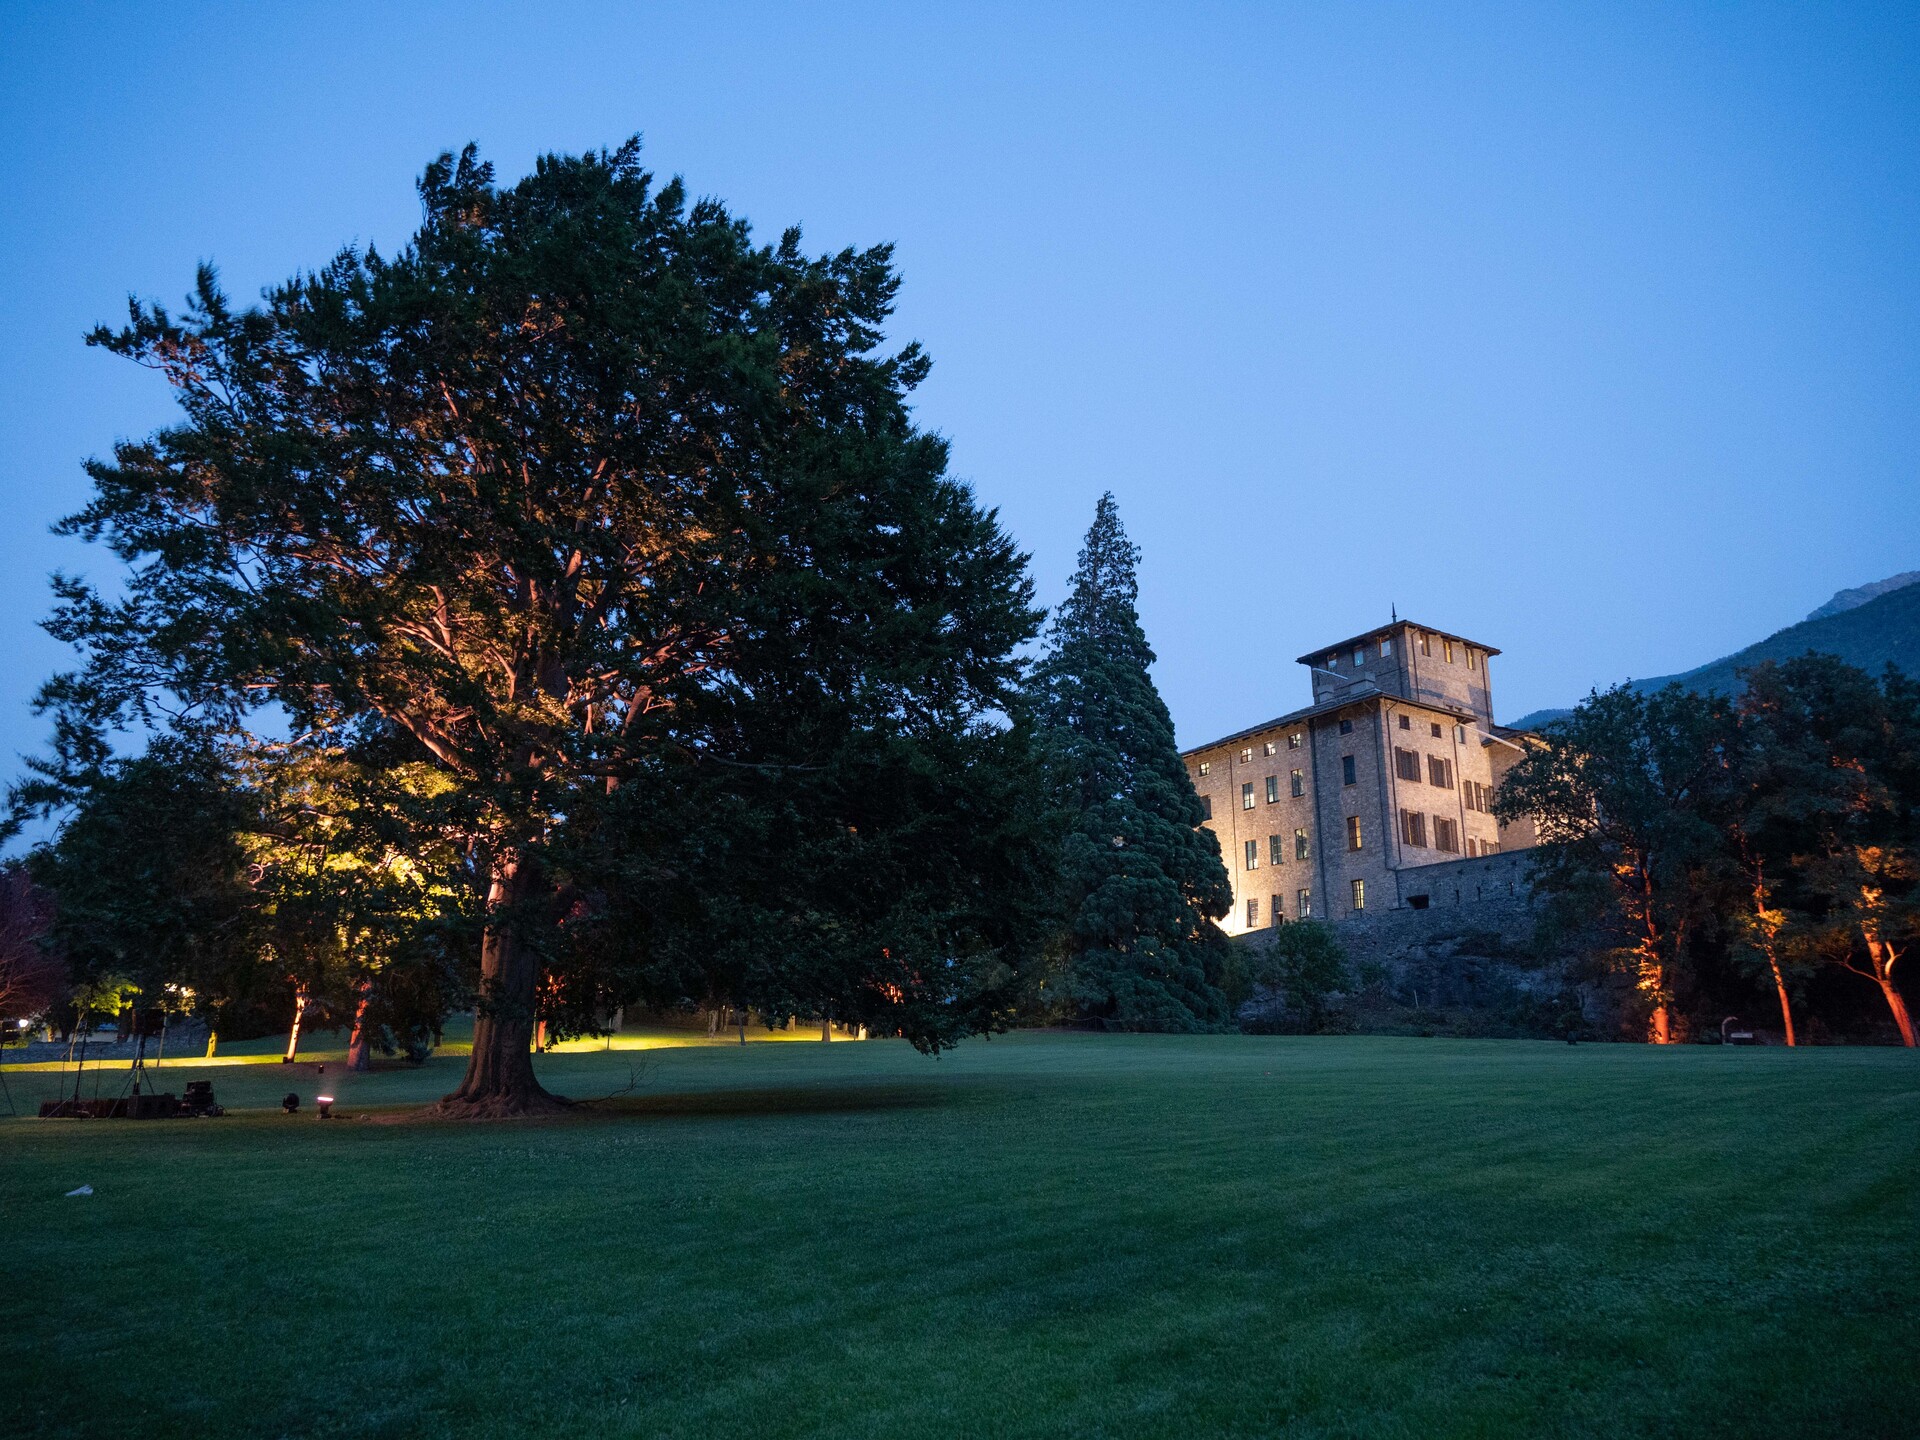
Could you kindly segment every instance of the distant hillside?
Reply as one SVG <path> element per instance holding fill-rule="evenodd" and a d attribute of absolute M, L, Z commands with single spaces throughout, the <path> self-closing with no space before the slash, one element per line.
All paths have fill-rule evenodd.
<path fill-rule="evenodd" d="M 1920 584 L 1904 584 L 1859 604 L 1790 626 L 1737 653 L 1688 672 L 1628 682 L 1633 690 L 1649 693 L 1675 681 L 1695 691 L 1731 694 L 1738 690 L 1736 672 L 1768 659 L 1785 660 L 1812 651 L 1834 655 L 1877 676 L 1889 662 L 1910 675 L 1920 675 Z M 1512 723 L 1518 729 L 1536 728 L 1570 712 L 1563 710 L 1539 710 Z"/>

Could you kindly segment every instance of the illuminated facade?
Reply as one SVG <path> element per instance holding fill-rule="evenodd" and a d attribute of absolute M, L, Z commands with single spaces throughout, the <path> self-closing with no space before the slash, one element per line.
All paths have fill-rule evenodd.
<path fill-rule="evenodd" d="M 1522 753 L 1520 733 L 1494 724 L 1490 664 L 1495 648 L 1410 622 L 1396 622 L 1299 658 L 1311 674 L 1311 705 L 1182 753 L 1233 881 L 1235 909 L 1221 924 L 1234 935 L 1305 917 L 1342 921 L 1372 910 L 1443 904 L 1476 859 L 1533 845 L 1531 824 L 1500 825 L 1489 810 L 1501 778 Z"/>

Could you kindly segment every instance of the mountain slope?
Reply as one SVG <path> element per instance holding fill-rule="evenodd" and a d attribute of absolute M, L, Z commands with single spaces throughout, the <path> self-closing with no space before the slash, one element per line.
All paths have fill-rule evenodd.
<path fill-rule="evenodd" d="M 1730 694 L 1739 690 L 1737 672 L 1765 660 L 1786 660 L 1812 651 L 1832 654 L 1877 676 L 1889 662 L 1910 675 L 1920 675 L 1920 585 L 1907 585 L 1884 593 L 1865 603 L 1790 626 L 1741 651 L 1688 672 L 1628 682 L 1630 688 L 1647 694 L 1675 681 L 1694 691 Z M 1536 728 L 1570 712 L 1563 710 L 1540 710 L 1511 723 L 1518 729 Z"/>

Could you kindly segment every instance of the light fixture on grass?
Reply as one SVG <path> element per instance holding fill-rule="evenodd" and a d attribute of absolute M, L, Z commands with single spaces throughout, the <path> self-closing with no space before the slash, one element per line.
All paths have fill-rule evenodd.
<path fill-rule="evenodd" d="M 331 1107 L 334 1097 L 327 1095 L 317 1095 L 316 1099 L 319 1109 L 319 1115 L 321 1119 L 331 1118 Z"/>

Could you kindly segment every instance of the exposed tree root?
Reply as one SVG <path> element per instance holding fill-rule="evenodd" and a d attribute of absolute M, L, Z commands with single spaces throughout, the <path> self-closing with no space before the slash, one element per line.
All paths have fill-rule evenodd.
<path fill-rule="evenodd" d="M 550 1117 L 574 1112 L 574 1102 L 536 1087 L 530 1091 L 521 1090 L 471 1097 L 456 1092 L 443 1098 L 423 1112 L 423 1119 L 490 1120 Z"/>

